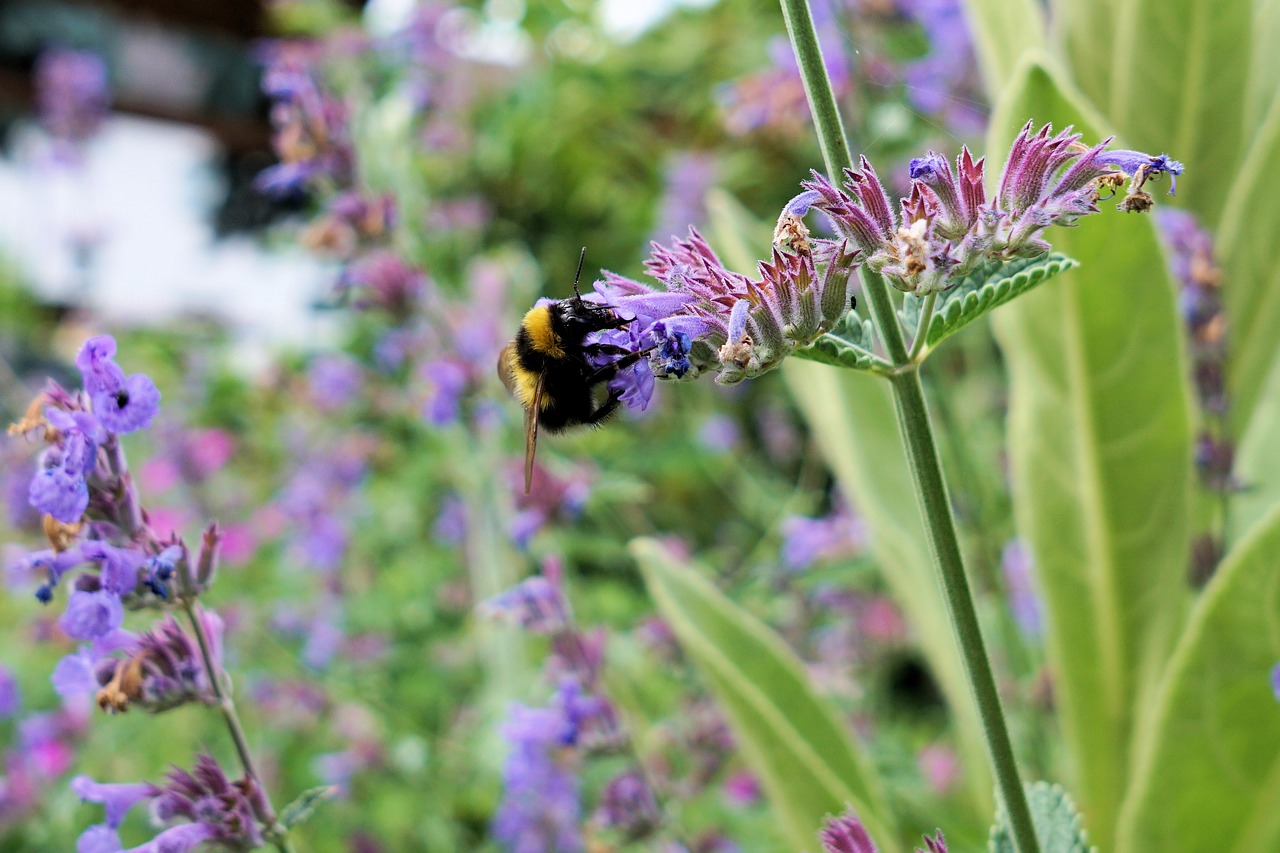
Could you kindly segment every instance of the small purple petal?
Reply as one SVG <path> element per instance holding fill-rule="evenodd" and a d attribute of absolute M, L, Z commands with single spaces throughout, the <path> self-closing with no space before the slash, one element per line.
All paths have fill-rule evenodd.
<path fill-rule="evenodd" d="M 746 300 L 739 300 L 732 306 L 728 326 L 728 343 L 733 344 L 741 342 L 746 335 L 746 329 L 750 311 L 750 303 Z"/>
<path fill-rule="evenodd" d="M 89 827 L 80 835 L 77 841 L 76 853 L 119 853 L 123 848 L 116 830 L 105 824 L 98 824 Z"/>
<path fill-rule="evenodd" d="M 94 411 L 105 428 L 111 433 L 122 434 L 134 432 L 146 428 L 159 409 L 160 393 L 154 382 L 146 374 L 132 374 L 120 385 L 114 388 L 103 387 L 93 394 Z"/>
<path fill-rule="evenodd" d="M 40 470 L 33 478 L 28 491 L 29 502 L 32 506 L 66 524 L 73 524 L 80 520 L 87 508 L 89 500 L 88 485 L 83 475 L 71 472 L 59 466 Z"/>
<path fill-rule="evenodd" d="M 790 200 L 784 207 L 782 211 L 782 215 L 792 214 L 803 217 L 807 214 L 811 206 L 822 199 L 822 194 L 815 190 L 809 190 L 801 193 Z"/>
<path fill-rule="evenodd" d="M 66 611 L 58 621 L 60 628 L 70 637 L 81 640 L 93 640 L 107 635 L 122 625 L 124 614 L 122 602 L 118 596 L 102 590 L 92 592 L 77 590 L 70 595 Z"/>
<path fill-rule="evenodd" d="M 56 692 L 65 699 L 96 692 L 100 687 L 94 671 L 95 659 L 88 646 L 62 658 L 55 667 L 51 677 L 52 684 Z"/>
<path fill-rule="evenodd" d="M 152 786 L 146 783 L 113 784 L 96 782 L 88 775 L 80 775 L 71 780 L 70 786 L 72 791 L 84 801 L 105 805 L 106 825 L 113 828 L 118 827 L 130 809 L 147 796 Z"/>
<path fill-rule="evenodd" d="M 1280 663 L 1278 663 L 1271 669 L 1271 685 L 1278 702 L 1280 700 Z"/>
<path fill-rule="evenodd" d="M 217 835 L 215 828 L 203 823 L 187 823 L 168 828 L 149 842 L 134 848 L 130 848 L 122 853 L 189 853 Z"/>

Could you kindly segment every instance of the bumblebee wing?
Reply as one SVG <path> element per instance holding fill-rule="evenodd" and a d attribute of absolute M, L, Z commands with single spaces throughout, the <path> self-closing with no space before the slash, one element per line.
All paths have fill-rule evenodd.
<path fill-rule="evenodd" d="M 538 416 L 541 410 L 546 378 L 545 373 L 540 373 L 535 384 L 531 404 L 526 410 L 526 420 L 525 424 L 526 432 L 525 477 L 525 495 L 530 494 L 538 432 Z"/>
<path fill-rule="evenodd" d="M 515 354 L 515 341 L 511 341 L 501 350 L 497 364 L 497 374 L 503 385 L 512 396 L 517 396 L 516 378 L 513 369 Z"/>

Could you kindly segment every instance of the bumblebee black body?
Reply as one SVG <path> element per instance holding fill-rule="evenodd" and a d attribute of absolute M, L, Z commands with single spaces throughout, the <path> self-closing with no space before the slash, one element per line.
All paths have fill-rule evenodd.
<path fill-rule="evenodd" d="M 597 388 L 615 375 L 620 366 L 614 363 L 597 368 L 590 363 L 588 356 L 615 351 L 612 346 L 584 343 L 590 333 L 619 328 L 629 322 L 620 319 L 610 310 L 575 298 L 536 306 L 528 312 L 513 342 L 505 353 L 505 368 L 515 379 L 514 393 L 528 409 L 533 406 L 533 395 L 524 389 L 541 377 L 542 389 L 536 414 L 539 427 L 554 433 L 579 425 L 601 423 L 617 409 L 618 395 L 610 393 L 602 399 Z"/>
<path fill-rule="evenodd" d="M 599 387 L 646 355 L 648 350 L 633 352 L 608 344 L 586 342 L 591 333 L 624 327 L 631 321 L 620 317 L 609 307 L 584 300 L 577 292 L 577 280 L 575 276 L 573 298 L 537 304 L 526 313 L 516 336 L 500 353 L 497 372 L 507 389 L 520 401 L 526 412 L 525 492 L 531 489 L 533 463 L 539 427 L 555 434 L 575 426 L 601 424 L 615 412 L 619 404 L 619 393 L 615 391 L 599 392 Z M 613 361 L 598 367 L 591 363 L 591 356 L 617 355 Z"/>

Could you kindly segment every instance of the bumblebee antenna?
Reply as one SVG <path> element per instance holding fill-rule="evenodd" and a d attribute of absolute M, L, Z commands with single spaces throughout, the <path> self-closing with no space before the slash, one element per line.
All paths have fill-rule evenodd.
<path fill-rule="evenodd" d="M 585 259 L 586 247 L 584 246 L 581 250 L 580 257 L 573 285 L 575 296 L 580 303 L 582 299 L 578 286 Z"/>

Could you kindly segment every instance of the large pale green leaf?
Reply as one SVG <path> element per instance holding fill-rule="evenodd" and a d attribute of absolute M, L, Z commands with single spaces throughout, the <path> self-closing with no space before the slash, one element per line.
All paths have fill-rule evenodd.
<path fill-rule="evenodd" d="M 711 687 L 730 722 L 743 754 L 759 776 L 795 850 L 813 849 L 824 814 L 839 813 L 849 802 L 881 846 L 895 850 L 896 838 L 877 776 L 832 705 L 814 692 L 799 659 L 772 630 L 728 599 L 693 568 L 680 563 L 655 540 L 639 539 L 631 545 L 655 604 Z"/>
<path fill-rule="evenodd" d="M 1015 72 L 1024 51 L 1043 49 L 1045 42 L 1043 13 L 1035 0 L 965 0 L 964 6 L 967 22 L 973 37 L 975 49 L 988 91 L 999 92 Z"/>
<path fill-rule="evenodd" d="M 1052 229 L 1045 236 L 1082 264 L 996 313 L 995 327 L 1011 373 L 1009 448 L 1018 528 L 1031 546 L 1046 607 L 1048 656 L 1055 675 L 1055 693 L 1070 761 L 1071 785 L 1092 834 L 1103 850 L 1110 849 L 1116 813 L 1128 777 L 1130 744 L 1143 706 L 1164 663 L 1174 630 L 1184 611 L 1192 453 L 1186 368 L 1174 291 L 1148 217 L 1107 211 L 1072 229 Z M 1076 127 L 1093 140 L 1108 130 L 1040 64 L 1035 65 L 1006 93 L 995 114 L 988 150 L 1006 150 L 1013 135 L 1028 117 Z"/>
<path fill-rule="evenodd" d="M 1137 733 L 1133 784 L 1123 809 L 1116 850 L 1122 853 L 1217 851 L 1225 853 L 1253 853 L 1280 849 L 1280 710 L 1270 684 L 1270 671 L 1280 658 L 1280 514 L 1273 513 L 1229 555 L 1201 597 L 1177 645 L 1157 695 L 1150 724 Z"/>
<path fill-rule="evenodd" d="M 1244 108 L 1244 134 L 1247 141 L 1262 122 L 1273 104 L 1280 98 L 1280 50 L 1276 50 L 1276 45 L 1280 43 L 1280 0 L 1254 0 L 1251 59 Z"/>
<path fill-rule="evenodd" d="M 1248 532 L 1275 507 L 1280 505 L 1280 452 L 1276 451 L 1280 443 L 1280 360 L 1277 360 L 1237 450 L 1235 465 L 1236 475 L 1248 486 L 1241 492 L 1230 497 L 1229 540 L 1233 542 Z"/>
<path fill-rule="evenodd" d="M 872 550 L 888 584 L 916 632 L 923 651 L 955 717 L 959 741 L 975 807 L 989 814 L 991 785 L 980 721 L 966 680 L 935 571 L 898 428 L 888 383 L 877 377 L 835 369 L 817 364 L 789 360 L 782 369 L 789 387 L 840 486 L 868 525 Z"/>
<path fill-rule="evenodd" d="M 1280 265 L 1276 261 L 1275 242 L 1280 230 L 1280 172 L 1270 167 L 1280 155 L 1280 102 L 1278 98 L 1253 143 L 1245 165 L 1234 184 L 1219 232 L 1218 256 L 1224 273 L 1224 297 L 1228 320 L 1230 365 L 1228 375 L 1233 393 L 1232 404 L 1235 423 L 1247 427 L 1262 386 L 1280 349 Z"/>
<path fill-rule="evenodd" d="M 1244 149 L 1244 106 L 1252 31 L 1253 0 L 1060 0 L 1053 7 L 1071 74 L 1128 146 L 1154 154 L 1166 152 L 1186 164 L 1187 172 L 1179 191 L 1184 203 L 1215 224 Z"/>

